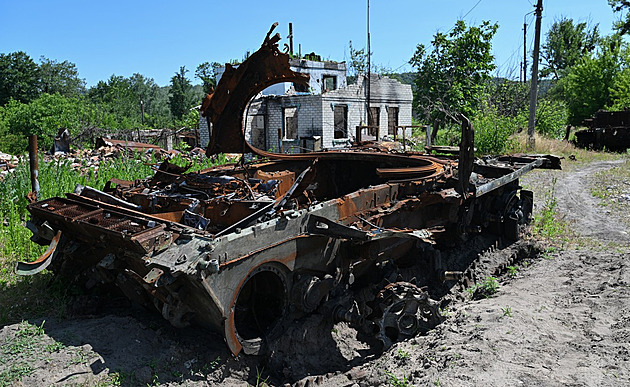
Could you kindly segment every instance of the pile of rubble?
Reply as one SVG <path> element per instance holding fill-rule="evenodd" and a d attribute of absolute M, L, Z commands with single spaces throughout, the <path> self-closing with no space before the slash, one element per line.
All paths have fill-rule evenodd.
<path fill-rule="evenodd" d="M 157 145 L 132 141 L 116 140 L 102 137 L 96 140 L 95 149 L 71 149 L 68 143 L 60 146 L 58 137 L 50 151 L 42 155 L 44 162 L 57 162 L 63 160 L 69 162 L 72 169 L 82 172 L 87 172 L 88 170 L 97 171 L 102 161 L 127 156 L 135 157 L 140 154 L 144 160 L 153 160 L 157 163 L 179 156 L 188 161 L 192 164 L 195 159 L 199 160 L 206 157 L 204 149 L 196 147 L 188 151 L 166 150 Z M 4 179 L 6 175 L 13 172 L 19 163 L 23 161 L 28 161 L 28 157 L 24 158 L 0 152 L 0 180 Z M 241 155 L 228 155 L 228 160 L 235 160 Z"/>
<path fill-rule="evenodd" d="M 180 154 L 187 159 L 204 151 L 199 148 L 194 149 L 196 152 L 183 153 L 176 150 L 167 151 L 156 145 L 131 141 L 116 140 L 105 138 L 98 138 L 94 149 L 67 149 L 61 150 L 53 148 L 51 153 L 47 153 L 44 157 L 44 161 L 56 161 L 64 159 L 69 161 L 73 169 L 83 171 L 87 169 L 98 170 L 100 162 L 109 159 L 115 159 L 126 155 L 131 156 L 140 154 L 144 158 L 149 159 L 153 158 L 158 162 L 166 159 L 170 159 Z"/>
<path fill-rule="evenodd" d="M 19 160 L 17 156 L 12 155 L 0 152 L 0 180 L 4 179 L 7 174 L 14 172 Z"/>

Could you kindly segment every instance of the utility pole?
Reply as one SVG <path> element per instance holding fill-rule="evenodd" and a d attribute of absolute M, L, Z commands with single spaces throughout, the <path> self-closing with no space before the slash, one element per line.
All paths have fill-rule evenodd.
<path fill-rule="evenodd" d="M 370 100 L 371 94 L 370 96 L 371 80 L 371 58 L 370 35 L 370 23 L 369 25 L 370 17 L 369 19 L 370 13 L 370 4 L 369 0 L 367 0 L 367 86 L 366 105 L 368 121 L 367 124 L 370 125 L 371 117 Z M 378 138 L 375 140 L 378 141 Z"/>
<path fill-rule="evenodd" d="M 523 82 L 526 83 L 527 81 L 526 75 L 527 69 L 527 47 L 526 43 L 527 25 L 525 20 L 524 19 L 524 23 L 523 32 L 524 30 L 523 37 Z"/>
<path fill-rule="evenodd" d="M 290 46 L 289 53 L 291 58 L 293 58 L 293 27 L 291 21 L 289 24 L 289 40 Z"/>
<path fill-rule="evenodd" d="M 539 52 L 541 23 L 543 6 L 543 0 L 538 0 L 537 2 L 535 14 L 536 15 L 535 34 L 533 59 L 532 70 L 532 75 L 530 93 L 530 106 L 528 128 L 527 149 L 533 149 L 535 145 L 535 140 L 534 136 L 535 128 L 535 120 L 537 101 L 538 66 L 539 58 Z"/>

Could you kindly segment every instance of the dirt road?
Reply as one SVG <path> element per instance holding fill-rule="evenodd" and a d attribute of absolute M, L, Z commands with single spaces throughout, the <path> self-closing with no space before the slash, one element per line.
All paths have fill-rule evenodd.
<path fill-rule="evenodd" d="M 453 300 L 445 311 L 446 321 L 427 335 L 396 344 L 383 354 L 377 354 L 345 324 L 327 325 L 315 314 L 290 327 L 269 358 L 230 357 L 220 337 L 197 329 L 181 330 L 172 328 L 151 314 L 110 303 L 115 313 L 104 314 L 100 312 L 59 320 L 53 316 L 2 327 L 0 331 L 0 385 L 46 386 L 51 385 L 183 385 L 191 386 L 259 384 L 264 381 L 273 385 L 293 384 L 303 386 L 439 385 L 444 386 L 486 385 L 493 386 L 607 386 L 630 385 L 630 240 L 627 220 L 630 216 L 630 204 L 621 212 L 599 205 L 600 199 L 592 195 L 591 188 L 599 184 L 596 172 L 622 166 L 623 161 L 590 163 L 563 171 L 538 171 L 527 176 L 524 183 L 536 192 L 538 211 L 547 201 L 545 194 L 553 187 L 559 213 L 574 232 L 572 240 L 556 241 L 562 249 L 528 239 L 501 250 L 487 249 L 481 258 L 479 277 L 494 274 L 491 263 L 511 256 L 511 268 L 502 270 L 498 280 L 500 288 L 494 296 L 473 301 L 465 290 L 454 288 L 447 297 Z"/>

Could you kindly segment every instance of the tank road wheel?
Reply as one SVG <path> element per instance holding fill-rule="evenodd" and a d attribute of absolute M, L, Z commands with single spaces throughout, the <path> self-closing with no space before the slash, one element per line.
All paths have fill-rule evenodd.
<path fill-rule="evenodd" d="M 235 303 L 234 312 L 234 323 L 236 336 L 245 354 L 252 355 L 263 354 L 267 342 L 276 338 L 279 332 L 281 324 L 284 318 L 287 305 L 287 283 L 285 274 L 274 265 L 264 265 L 252 271 L 240 290 Z"/>
<path fill-rule="evenodd" d="M 377 331 L 375 336 L 382 342 L 385 349 L 389 348 L 394 342 L 404 340 L 425 332 L 433 328 L 442 321 L 439 311 L 439 302 L 430 299 L 427 293 L 409 282 L 396 282 L 388 285 L 380 291 L 376 299 L 378 315 L 375 320 Z"/>

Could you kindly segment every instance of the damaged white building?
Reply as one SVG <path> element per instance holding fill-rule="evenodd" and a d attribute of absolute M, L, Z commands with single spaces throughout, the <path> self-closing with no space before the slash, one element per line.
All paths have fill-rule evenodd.
<path fill-rule="evenodd" d="M 245 127 L 245 137 L 252 145 L 260 149 L 288 153 L 296 153 L 342 147 L 348 145 L 355 140 L 357 126 L 369 126 L 378 127 L 379 137 L 401 135 L 402 127 L 412 125 L 412 93 L 411 86 L 387 77 L 373 74 L 370 83 L 370 115 L 366 111 L 367 79 L 360 76 L 355 84 L 348 85 L 345 62 L 316 61 L 303 59 L 294 59 L 290 60 L 292 70 L 309 74 L 310 82 L 308 87 L 289 83 L 280 83 L 267 88 L 251 102 L 247 111 Z M 200 133 L 201 145 L 205 147 L 209 140 L 209 132 L 206 119 L 200 119 Z M 365 138 L 377 134 L 376 130 L 364 131 Z M 410 135 L 410 129 L 407 129 L 406 135 Z"/>

